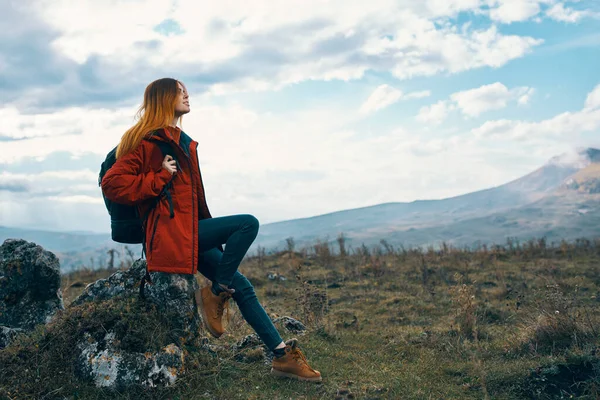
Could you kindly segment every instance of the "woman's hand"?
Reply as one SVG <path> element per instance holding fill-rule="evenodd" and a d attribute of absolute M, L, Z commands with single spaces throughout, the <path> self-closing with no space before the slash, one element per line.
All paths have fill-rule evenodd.
<path fill-rule="evenodd" d="M 166 169 L 173 175 L 177 170 L 176 164 L 176 160 L 170 155 L 166 155 L 163 161 L 162 166 L 162 167 Z"/>

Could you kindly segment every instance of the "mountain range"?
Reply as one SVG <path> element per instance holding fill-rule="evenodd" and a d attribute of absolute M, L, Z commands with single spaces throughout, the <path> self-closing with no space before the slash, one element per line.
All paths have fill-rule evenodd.
<path fill-rule="evenodd" d="M 594 238 L 600 236 L 600 149 L 589 148 L 578 150 L 574 156 L 565 154 L 554 157 L 533 172 L 502 185 L 445 199 L 387 203 L 366 207 L 339 211 L 322 215 L 261 225 L 258 236 L 248 252 L 253 253 L 261 246 L 270 252 L 287 248 L 286 239 L 293 237 L 297 249 L 315 244 L 317 240 L 330 242 L 335 253 L 337 238 L 342 232 L 348 248 L 378 245 L 383 238 L 392 246 L 438 246 L 443 242 L 456 246 L 471 247 L 483 244 L 504 243 L 508 237 L 522 241 L 544 237 L 549 241 L 572 240 L 583 237 Z M 51 232 L 0 226 L 0 240 L 17 237 L 36 242 L 59 256 L 63 271 L 85 266 L 106 264 L 108 257 L 107 252 L 112 248 L 116 249 L 115 265 L 127 257 L 125 246 L 112 241 L 109 234 L 88 234 L 77 232 Z M 127 245 L 136 255 L 141 253 L 141 245 Z"/>

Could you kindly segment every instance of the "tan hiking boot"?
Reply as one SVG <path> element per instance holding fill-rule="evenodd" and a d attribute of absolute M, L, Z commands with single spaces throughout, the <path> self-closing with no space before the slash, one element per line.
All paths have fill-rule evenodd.
<path fill-rule="evenodd" d="M 318 382 L 322 380 L 320 372 L 311 368 L 308 363 L 306 358 L 297 345 L 298 341 L 295 337 L 285 342 L 286 344 L 284 356 L 277 358 L 273 358 L 271 373 L 276 376 L 280 376 L 292 378 L 305 381 L 313 381 Z"/>
<path fill-rule="evenodd" d="M 207 285 L 200 290 L 195 292 L 195 296 L 198 309 L 204 322 L 204 325 L 211 335 L 218 338 L 225 332 L 222 322 L 222 318 L 225 310 L 227 310 L 227 319 L 229 323 L 229 299 L 233 296 L 228 292 L 222 292 L 218 295 L 214 295 L 211 289 L 211 285 Z"/>

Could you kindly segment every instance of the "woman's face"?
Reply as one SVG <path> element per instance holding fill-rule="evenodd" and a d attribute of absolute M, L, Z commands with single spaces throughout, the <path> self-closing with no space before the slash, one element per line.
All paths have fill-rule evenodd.
<path fill-rule="evenodd" d="M 178 89 L 178 95 L 176 101 L 175 108 L 175 112 L 177 116 L 182 116 L 180 115 L 186 114 L 190 112 L 189 98 L 187 90 L 183 84 L 177 81 Z"/>

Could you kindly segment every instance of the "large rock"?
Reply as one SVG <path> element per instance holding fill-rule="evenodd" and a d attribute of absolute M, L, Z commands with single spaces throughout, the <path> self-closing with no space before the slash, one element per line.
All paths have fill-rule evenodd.
<path fill-rule="evenodd" d="M 151 274 L 152 284 L 146 283 L 144 290 L 146 303 L 155 305 L 159 312 L 170 314 L 170 320 L 171 328 L 179 331 L 185 341 L 190 341 L 197 337 L 201 328 L 201 321 L 198 316 L 194 293 L 199 287 L 194 276 L 183 274 L 172 274 L 156 272 Z M 97 302 L 117 297 L 124 298 L 135 296 L 139 296 L 139 290 L 140 282 L 146 271 L 146 260 L 136 260 L 130 269 L 117 272 L 105 279 L 101 279 L 87 285 L 83 292 L 71 304 L 78 305 L 91 301 Z"/>
<path fill-rule="evenodd" d="M 0 247 L 0 333 L 0 348 L 4 347 L 17 332 L 32 331 L 37 324 L 46 324 L 59 309 L 64 309 L 64 305 L 60 285 L 60 270 L 58 258 L 52 253 L 33 243 L 20 239 L 6 239 Z"/>
<path fill-rule="evenodd" d="M 76 371 L 80 377 L 94 382 L 97 386 L 102 387 L 119 389 L 135 383 L 150 386 L 166 386 L 174 383 L 179 375 L 184 371 L 185 360 L 183 348 L 183 344 L 196 343 L 200 347 L 210 351 L 207 341 L 203 339 L 200 319 L 194 297 L 194 292 L 199 286 L 194 276 L 182 274 L 151 273 L 152 284 L 146 284 L 144 291 L 146 300 L 138 300 L 157 311 L 150 315 L 159 315 L 165 319 L 172 342 L 165 342 L 159 351 L 150 352 L 143 348 L 143 343 L 132 343 L 140 338 L 128 336 L 123 322 L 112 327 L 87 333 L 80 339 L 76 346 L 79 353 Z M 137 260 L 129 270 L 117 272 L 106 279 L 102 279 L 88 285 L 80 296 L 73 301 L 72 305 L 77 306 L 89 302 L 100 302 L 112 299 L 124 303 L 131 302 L 133 297 L 139 299 L 139 283 L 145 272 L 146 260 Z"/>

